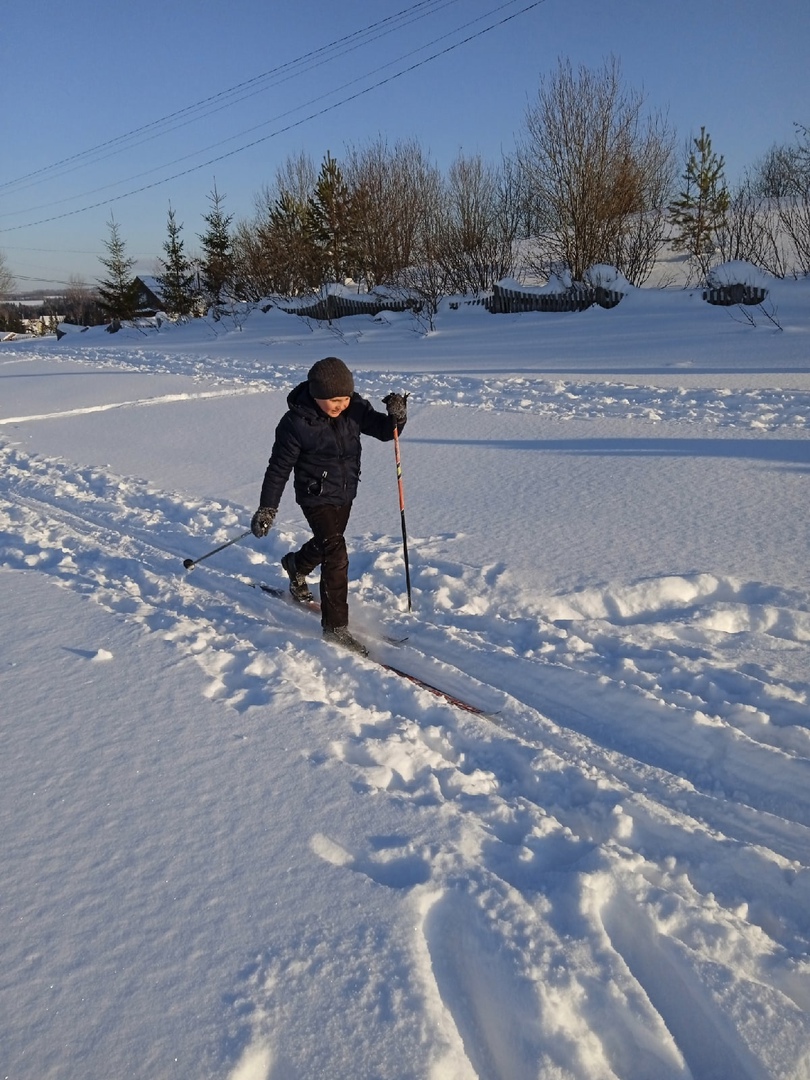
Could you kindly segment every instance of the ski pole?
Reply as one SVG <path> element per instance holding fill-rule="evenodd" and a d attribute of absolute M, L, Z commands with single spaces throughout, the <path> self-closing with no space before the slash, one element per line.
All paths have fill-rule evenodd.
<path fill-rule="evenodd" d="M 244 532 L 203 555 L 196 559 L 187 558 L 182 562 L 185 569 L 190 570 L 198 563 L 206 559 L 220 551 L 240 541 L 246 537 L 251 533 L 250 528 Z"/>
<path fill-rule="evenodd" d="M 396 421 L 394 421 L 394 447 L 401 519 L 401 525 L 406 581 L 408 611 L 412 611 L 412 600 L 407 539 L 401 462 L 399 446 L 399 435 Z"/>

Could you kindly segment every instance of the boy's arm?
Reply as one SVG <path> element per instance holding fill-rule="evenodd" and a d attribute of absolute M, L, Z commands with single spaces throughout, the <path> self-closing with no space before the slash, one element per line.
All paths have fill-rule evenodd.
<path fill-rule="evenodd" d="M 282 494 L 301 451 L 300 443 L 292 426 L 283 419 L 278 426 L 274 443 L 265 473 L 261 491 L 259 508 L 254 515 L 251 528 L 255 536 L 264 536 L 273 525 Z"/>

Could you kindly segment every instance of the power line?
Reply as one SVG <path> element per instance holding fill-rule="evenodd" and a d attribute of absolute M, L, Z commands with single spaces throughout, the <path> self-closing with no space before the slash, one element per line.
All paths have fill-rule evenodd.
<path fill-rule="evenodd" d="M 118 186 L 123 183 L 127 183 L 152 174 L 168 167 L 193 158 L 202 153 L 205 153 L 218 147 L 233 141 L 262 127 L 264 127 L 309 106 L 322 99 L 340 91 L 376 73 L 377 71 L 384 70 L 384 67 L 390 67 L 392 64 L 397 63 L 423 48 L 423 46 L 419 49 L 400 57 L 381 68 L 376 69 L 362 76 L 343 84 L 342 85 L 284 112 L 277 115 L 268 120 L 264 121 L 260 124 L 237 133 L 225 139 L 189 153 L 180 157 L 151 168 L 132 175 L 121 180 L 114 181 L 110 183 L 82 192 L 76 195 L 72 195 L 59 199 L 33 206 L 24 209 L 0 213 L 0 218 L 18 217 L 19 216 L 32 213 L 79 199 L 88 197 L 99 192 L 105 191 Z M 192 120 L 188 120 L 165 131 L 158 132 L 130 145 L 127 149 L 130 149 L 152 139 L 157 138 L 171 130 L 176 130 L 176 128 L 192 122 Z M 93 159 L 93 164 L 110 157 L 112 157 L 121 152 L 118 148 L 105 154 Z M 83 168 L 86 162 L 82 161 L 68 169 L 55 173 L 54 176 L 59 176 L 77 169 Z M 202 115 L 209 116 L 215 112 L 230 107 L 235 102 L 229 102 L 226 104 L 220 105 L 215 109 L 210 110 Z M 369 42 L 365 41 L 355 45 L 339 54 L 343 56 Z M 458 2 L 458 0 L 444 0 L 436 10 L 449 6 Z M 376 40 L 385 34 L 376 34 L 368 40 Z M 303 73 L 308 70 L 314 65 L 310 65 L 299 72 L 295 75 Z M 253 95 L 245 95 L 236 100 L 240 103 L 248 96 Z M 38 183 L 44 182 L 41 180 L 27 186 L 34 186 Z M 263 92 L 256 89 L 252 94 Z M 390 33 L 394 31 L 389 29 L 384 33 Z M 513 3 L 517 0 L 509 0 L 509 3 Z M 86 151 L 88 155 L 94 151 Z M 43 179 L 53 179 L 50 176 Z M 424 18 L 425 14 L 417 17 Z M 315 54 L 307 54 L 308 57 Z M 256 78 L 264 78 L 264 76 L 260 76 Z M 99 144 L 102 147 L 107 144 Z M 229 93 L 229 91 L 225 91 L 222 93 Z M 154 123 L 159 124 L 161 120 Z M 25 190 L 24 187 L 18 190 Z M 292 75 L 287 77 L 292 79 Z M 409 12 L 414 9 L 408 9 Z M 463 25 L 472 25 L 468 23 Z M 398 29 L 397 26 L 392 29 Z M 198 116 L 193 119 L 199 119 Z M 76 155 L 77 158 L 82 155 Z M 481 18 L 487 17 L 483 15 Z M 66 159 L 70 161 L 74 159 Z M 415 5 L 418 7 L 422 5 Z"/>
<path fill-rule="evenodd" d="M 403 22 L 418 21 L 460 1 L 453 0 L 421 0 L 415 4 L 379 21 L 300 56 L 295 59 L 123 134 L 11 180 L 0 183 L 0 191 L 12 188 L 22 190 L 113 156 L 220 111 L 266 90 L 268 86 L 257 85 L 273 80 L 269 85 L 276 85 L 311 70 L 316 64 L 343 56 L 369 43 L 396 31 Z M 351 42 L 355 42 L 348 48 L 344 47 Z M 426 6 L 429 10 L 420 12 Z"/>
<path fill-rule="evenodd" d="M 185 176 L 243 152 L 271 139 L 287 132 L 353 101 L 418 69 L 426 64 L 444 56 L 541 5 L 546 0 L 535 0 L 516 11 L 498 20 L 453 44 L 447 46 L 414 63 L 403 69 L 364 88 L 268 134 L 234 149 L 161 179 L 109 198 L 69 211 L 20 225 L 0 228 L 0 232 L 7 233 L 59 220 L 105 206 L 162 185 Z M 337 91 L 334 90 L 297 108 L 301 108 Z M 510 0 L 488 14 L 511 5 L 516 0 Z M 488 16 L 483 16 L 464 25 L 470 26 Z M 414 53 L 410 53 L 391 63 L 399 62 Z M 337 89 L 341 89 L 353 83 L 349 83 Z"/>
<path fill-rule="evenodd" d="M 15 280 L 37 282 L 47 284 L 70 286 L 78 284 L 78 280 L 73 282 L 56 279 L 52 279 L 15 274 Z"/>
<path fill-rule="evenodd" d="M 420 46 L 389 62 L 344 83 L 256 125 L 236 133 L 224 139 L 170 161 L 132 175 L 122 180 L 117 180 L 90 190 L 22 210 L 0 213 L 0 218 L 14 217 L 46 209 L 83 198 L 117 187 L 121 184 L 134 181 L 196 157 L 202 153 L 206 153 L 278 121 L 346 89 L 393 66 L 424 50 L 425 46 Z M 499 7 L 463 24 L 445 35 L 445 39 L 452 33 L 456 33 L 484 20 L 496 11 L 513 5 L 519 0 L 505 0 Z M 290 130 L 289 126 L 281 131 Z M 176 177 L 169 177 L 165 182 Z M 180 173 L 175 176 L 187 175 Z M 10 231 L 1 228 L 0 231 Z M 452 4 L 458 0 L 451 0 Z M 105 204 L 101 203 L 93 206 Z"/>
<path fill-rule="evenodd" d="M 51 254 L 58 253 L 71 254 L 96 255 L 102 254 L 100 252 L 75 249 L 57 249 L 44 249 L 40 247 L 31 247 L 15 245 L 4 245 L 4 250 L 32 252 Z M 137 255 L 142 253 L 134 253 Z"/>

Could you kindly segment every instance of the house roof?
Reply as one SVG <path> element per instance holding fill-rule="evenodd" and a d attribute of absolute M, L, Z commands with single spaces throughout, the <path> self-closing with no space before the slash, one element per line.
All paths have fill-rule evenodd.
<path fill-rule="evenodd" d="M 159 278 L 155 276 L 141 274 L 136 276 L 135 280 L 162 302 L 165 300 L 163 288 Z"/>

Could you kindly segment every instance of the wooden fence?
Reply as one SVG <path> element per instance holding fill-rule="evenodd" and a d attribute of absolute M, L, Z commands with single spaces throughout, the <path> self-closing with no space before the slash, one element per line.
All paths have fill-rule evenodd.
<path fill-rule="evenodd" d="M 491 313 L 552 312 L 576 312 L 585 310 L 595 305 L 608 309 L 616 307 L 625 295 L 619 291 L 577 283 L 564 291 L 555 293 L 525 292 L 495 284 L 491 294 L 462 302 L 484 306 Z M 376 315 L 384 311 L 399 312 L 421 310 L 421 302 L 413 298 L 396 300 L 375 296 L 346 297 L 331 294 L 302 304 L 287 304 L 278 301 L 272 305 L 287 313 L 319 320 L 330 321 L 353 315 Z M 760 304 L 767 298 L 768 289 L 736 284 L 703 291 L 702 296 L 707 303 L 723 306 Z M 450 303 L 451 309 L 458 309 L 459 302 Z M 269 305 L 262 310 L 269 310 Z"/>
<path fill-rule="evenodd" d="M 506 288 L 496 284 L 493 288 L 492 296 L 484 302 L 491 313 L 513 313 L 534 311 L 551 312 L 565 312 L 582 311 L 595 305 L 605 308 L 613 308 L 620 302 L 624 294 L 620 292 L 606 289 L 600 286 L 593 287 L 582 284 L 575 284 L 563 292 L 553 293 L 524 292 Z"/>
<path fill-rule="evenodd" d="M 395 300 L 372 296 L 351 298 L 329 294 L 324 298 L 320 298 L 304 305 L 293 305 L 285 306 L 282 302 L 274 305 L 286 313 L 327 321 L 354 315 L 376 315 L 383 311 L 400 312 L 408 310 L 419 310 L 421 304 L 414 299 Z"/>
<path fill-rule="evenodd" d="M 759 305 L 768 297 L 768 289 L 740 284 L 733 284 L 714 289 L 706 289 L 702 295 L 704 300 L 711 304 L 720 306 L 747 305 Z"/>

